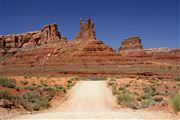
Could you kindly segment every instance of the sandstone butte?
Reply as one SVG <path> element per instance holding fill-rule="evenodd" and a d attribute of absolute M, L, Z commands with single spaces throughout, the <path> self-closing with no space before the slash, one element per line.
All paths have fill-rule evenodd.
<path fill-rule="evenodd" d="M 89 18 L 85 23 L 81 18 L 80 23 L 80 31 L 73 40 L 67 40 L 67 38 L 61 35 L 56 24 L 45 25 L 41 30 L 33 32 L 28 32 L 21 34 L 12 34 L 8 35 L 0 36 L 0 66 L 26 66 L 30 67 L 39 66 L 48 66 L 63 67 L 74 66 L 78 68 L 85 67 L 83 68 L 94 67 L 103 66 L 108 69 L 112 66 L 130 65 L 141 64 L 157 64 L 157 61 L 162 61 L 167 64 L 176 64 L 180 62 L 180 48 L 173 49 L 167 48 L 155 48 L 145 49 L 141 43 L 141 38 L 136 36 L 132 36 L 122 41 L 117 51 L 112 48 L 96 38 L 96 35 L 94 29 L 94 24 Z"/>

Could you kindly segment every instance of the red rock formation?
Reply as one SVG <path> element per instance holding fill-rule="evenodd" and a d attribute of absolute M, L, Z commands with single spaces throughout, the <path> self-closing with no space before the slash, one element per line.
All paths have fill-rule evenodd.
<path fill-rule="evenodd" d="M 12 34 L 4 36 L 0 36 L 0 47 L 3 48 L 3 47 L 8 48 L 18 48 L 27 47 L 38 46 L 48 44 L 58 44 L 62 42 L 66 42 L 67 40 L 63 37 L 61 35 L 58 31 L 57 25 L 55 24 L 48 24 L 50 25 L 46 25 L 39 31 L 33 32 L 29 32 L 21 34 L 16 34 L 18 35 Z M 4 44 L 3 42 L 4 40 Z"/>
<path fill-rule="evenodd" d="M 138 57 L 143 56 L 141 57 L 146 56 L 145 51 L 144 53 L 143 48 L 142 46 L 140 37 L 130 37 L 126 39 L 121 43 L 121 45 L 119 49 L 120 54 L 127 56 L 129 56 L 136 57 L 136 56 Z"/>
<path fill-rule="evenodd" d="M 88 18 L 85 24 L 81 18 L 80 21 L 80 32 L 76 35 L 75 40 L 85 40 L 92 39 L 96 39 L 94 28 L 94 23 Z"/>
<path fill-rule="evenodd" d="M 142 50 L 142 46 L 140 37 L 130 37 L 126 39 L 121 43 L 120 49 L 119 47 L 119 51 L 123 51 L 138 50 Z"/>
<path fill-rule="evenodd" d="M 101 71 L 102 74 L 106 73 L 111 74 L 111 73 L 116 74 L 116 69 L 122 65 L 134 65 L 151 64 L 155 64 L 152 60 L 156 61 L 157 59 L 161 60 L 167 58 L 168 62 L 172 60 L 178 62 L 179 62 L 180 58 L 180 50 L 169 51 L 161 52 L 146 52 L 149 50 L 143 50 L 140 38 L 138 37 L 131 37 L 123 41 L 118 54 L 110 47 L 101 41 L 97 40 L 95 34 L 94 28 L 94 24 L 89 18 L 85 24 L 81 19 L 80 22 L 80 31 L 77 35 L 73 41 L 69 41 L 59 33 L 57 29 L 57 25 L 53 24 L 44 26 L 40 31 L 24 33 L 24 34 L 0 36 L 0 47 L 6 49 L 0 49 L 0 56 L 3 56 L 5 53 L 6 59 L 5 63 L 3 60 L 3 65 L 8 66 L 48 66 L 58 67 L 59 71 L 65 74 L 69 71 L 75 74 L 78 69 L 80 73 L 87 74 L 91 73 L 95 74 Z M 91 69 L 93 71 L 88 71 Z M 33 47 L 38 46 L 40 47 Z"/>
<path fill-rule="evenodd" d="M 88 19 L 86 25 L 81 19 L 80 22 L 80 31 L 73 41 L 69 41 L 65 46 L 63 46 L 55 52 L 50 55 L 51 56 L 53 56 L 46 61 L 48 62 L 44 62 L 44 65 L 53 65 L 51 66 L 58 65 L 65 65 L 69 66 L 71 64 L 79 65 L 88 64 L 109 64 L 114 61 L 117 61 L 117 57 L 120 55 L 117 55 L 115 51 L 110 47 L 102 42 L 103 41 L 96 40 L 93 22 L 89 19 Z"/>

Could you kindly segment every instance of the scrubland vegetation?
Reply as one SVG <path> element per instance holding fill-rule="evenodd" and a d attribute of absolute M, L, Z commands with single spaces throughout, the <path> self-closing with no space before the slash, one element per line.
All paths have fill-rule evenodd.
<path fill-rule="evenodd" d="M 71 77 L 67 80 L 65 85 L 53 84 L 55 85 L 49 85 L 45 82 L 30 83 L 28 80 L 20 80 L 18 85 L 17 82 L 15 79 L 4 77 L 0 77 L 0 88 L 1 86 L 0 93 L 0 100 L 3 103 L 1 107 L 9 109 L 16 108 L 23 108 L 28 111 L 37 111 L 49 108 L 51 106 L 50 102 L 53 98 L 55 96 L 59 96 L 60 94 L 64 96 L 69 88 L 71 88 L 75 84 L 78 79 L 78 77 Z M 28 77 L 26 75 L 24 78 L 28 79 Z"/>
<path fill-rule="evenodd" d="M 180 93 L 177 93 L 173 95 L 172 100 L 172 104 L 171 102 L 173 109 L 174 107 L 175 111 L 180 111 Z"/>
<path fill-rule="evenodd" d="M 172 106 L 170 107 L 174 109 L 174 111 L 180 111 L 180 95 L 179 90 L 180 87 L 178 83 L 177 84 L 178 80 L 175 81 L 171 80 L 167 81 L 159 80 L 148 80 L 128 79 L 123 79 L 109 78 L 107 82 L 108 86 L 110 86 L 112 90 L 112 94 L 116 97 L 117 103 L 122 106 L 127 107 L 134 109 L 140 109 L 147 108 L 155 106 L 163 107 L 164 106 Z"/>

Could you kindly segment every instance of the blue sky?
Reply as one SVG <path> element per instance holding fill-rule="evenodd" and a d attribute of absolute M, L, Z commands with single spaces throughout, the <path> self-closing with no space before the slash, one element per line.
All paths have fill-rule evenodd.
<path fill-rule="evenodd" d="M 57 23 L 61 34 L 69 39 L 72 40 L 79 31 L 79 20 L 81 17 L 85 20 L 88 16 L 92 19 L 95 24 L 96 37 L 112 47 L 115 48 L 119 47 L 122 40 L 127 38 L 130 36 L 141 36 L 143 45 L 145 48 L 160 47 L 180 48 L 180 35 L 179 27 L 180 29 L 179 21 L 180 11 L 179 7 L 180 3 L 178 0 L 0 0 L 0 35 L 13 34 L 21 33 L 29 31 L 33 31 L 41 29 L 43 25 L 51 23 Z"/>

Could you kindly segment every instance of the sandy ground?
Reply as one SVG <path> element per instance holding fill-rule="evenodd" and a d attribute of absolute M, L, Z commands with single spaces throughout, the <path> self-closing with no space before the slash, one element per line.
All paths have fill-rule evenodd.
<path fill-rule="evenodd" d="M 163 119 L 161 120 L 170 119 L 179 119 L 174 115 L 169 113 L 163 112 L 162 111 L 156 112 L 141 110 L 121 109 L 115 109 L 114 106 L 116 105 L 112 95 L 109 89 L 107 89 L 105 81 L 79 81 L 71 91 L 69 96 L 66 102 L 65 102 L 56 108 L 52 110 L 49 110 L 43 113 L 34 114 L 28 115 L 22 115 L 12 118 L 17 120 L 24 119 L 75 119 L 151 119 L 149 120 L 156 119 Z"/>

